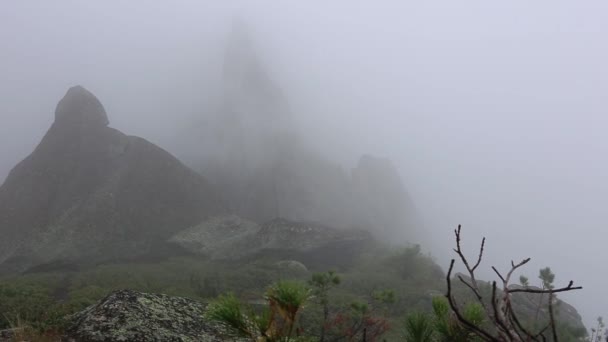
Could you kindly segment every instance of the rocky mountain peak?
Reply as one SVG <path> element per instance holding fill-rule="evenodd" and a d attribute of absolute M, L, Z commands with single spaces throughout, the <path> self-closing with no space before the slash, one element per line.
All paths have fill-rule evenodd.
<path fill-rule="evenodd" d="M 199 223 L 208 216 L 223 212 L 223 206 L 213 187 L 200 175 L 188 168 L 166 151 L 142 138 L 127 135 L 108 126 L 108 119 L 103 106 L 95 96 L 83 87 L 77 86 L 69 89 L 57 106 L 55 121 L 36 149 L 13 169 L 0 189 L 0 272 L 12 273 L 59 264 L 79 265 L 115 260 L 135 259 L 164 253 L 165 240 L 181 230 Z"/>
<path fill-rule="evenodd" d="M 60 125 L 71 124 L 101 126 L 107 126 L 110 122 L 103 106 L 95 95 L 80 85 L 70 87 L 65 95 L 59 102 L 56 108 L 55 115 L 55 123 Z"/>

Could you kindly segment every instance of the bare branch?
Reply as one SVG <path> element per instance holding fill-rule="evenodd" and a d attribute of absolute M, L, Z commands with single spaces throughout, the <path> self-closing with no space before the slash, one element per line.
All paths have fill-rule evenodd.
<path fill-rule="evenodd" d="M 514 331 L 519 339 L 519 341 L 524 341 L 524 336 L 516 329 L 514 329 Z M 515 325 L 514 322 L 512 315 L 509 315 L 508 318 L 511 325 L 511 326 Z M 529 341 L 530 339 L 528 338 L 527 340 Z"/>
<path fill-rule="evenodd" d="M 516 270 L 526 264 L 531 260 L 531 258 L 527 258 L 523 260 L 519 263 L 520 264 L 514 265 L 513 261 L 511 262 L 512 266 L 512 268 L 508 274 L 507 275 L 506 281 L 507 283 L 509 282 L 511 277 L 515 270 Z"/>
<path fill-rule="evenodd" d="M 542 337 L 543 341 L 546 341 L 546 336 L 545 338 L 544 333 L 550 326 L 550 324 L 548 324 L 535 336 L 539 337 L 538 336 Z"/>
<path fill-rule="evenodd" d="M 558 336 L 557 334 L 555 322 L 553 308 L 553 293 L 549 293 L 549 301 L 548 305 L 549 307 L 549 311 L 550 323 L 554 340 L 554 342 L 558 342 Z"/>
<path fill-rule="evenodd" d="M 482 306 L 488 317 L 492 317 L 491 312 L 484 301 L 482 299 L 474 272 L 481 262 L 482 257 L 485 244 L 485 237 L 482 241 L 478 260 L 475 266 L 471 268 L 467 259 L 462 251 L 461 246 L 461 230 L 462 226 L 458 224 L 458 228 L 454 230 L 455 234 L 456 242 L 456 247 L 454 250 L 458 255 L 467 270 L 468 273 L 471 280 L 469 286 L 473 291 L 477 297 L 479 302 Z"/>
<path fill-rule="evenodd" d="M 484 250 L 486 238 L 484 237 L 483 236 L 482 240 L 479 254 L 478 259 L 475 265 L 473 266 L 472 271 L 475 271 L 480 264 L 481 263 Z"/>
<path fill-rule="evenodd" d="M 450 265 L 446 278 L 447 286 L 447 292 L 446 296 L 452 310 L 455 314 L 460 322 L 468 328 L 477 334 L 478 336 L 487 341 L 499 342 L 499 340 L 491 335 L 490 333 L 478 327 L 474 324 L 466 319 L 460 312 L 452 296 L 451 277 L 455 261 L 456 260 L 452 259 Z"/>
<path fill-rule="evenodd" d="M 448 288 L 446 296 L 451 308 L 459 322 L 467 329 L 485 341 L 515 341 L 519 342 L 526 341 L 546 341 L 545 333 L 550 327 L 554 341 L 558 341 L 556 324 L 553 309 L 553 299 L 556 293 L 582 289 L 573 285 L 573 281 L 570 281 L 567 287 L 556 289 L 533 289 L 528 287 L 518 288 L 510 288 L 511 277 L 521 267 L 529 263 L 531 259 L 527 258 L 517 263 L 511 260 L 511 269 L 504 276 L 495 266 L 491 267 L 502 283 L 502 292 L 499 293 L 497 282 L 492 282 L 492 290 L 491 307 L 484 301 L 474 273 L 481 263 L 485 247 L 485 238 L 483 238 L 476 263 L 471 267 L 461 248 L 461 224 L 454 230 L 456 241 L 456 246 L 454 250 L 465 267 L 471 279 L 465 280 L 463 276 L 457 275 L 458 279 L 473 292 L 477 299 L 484 309 L 487 316 L 492 323 L 491 332 L 468 321 L 462 314 L 452 295 L 452 286 L 451 281 L 455 260 L 452 258 L 446 279 Z M 550 321 L 548 325 L 537 334 L 528 331 L 519 320 L 512 305 L 511 294 L 517 292 L 536 294 L 549 294 L 549 309 Z"/>
<path fill-rule="evenodd" d="M 512 304 L 509 297 L 509 303 L 508 301 L 507 305 L 511 319 L 515 324 L 518 328 L 521 331 L 528 337 L 533 339 L 534 341 L 538 341 L 538 337 L 539 335 L 538 333 L 535 337 L 533 334 L 523 327 L 514 311 L 512 307 Z"/>
<path fill-rule="evenodd" d="M 478 300 L 482 301 L 482 296 L 481 296 L 476 288 L 475 288 L 470 284 L 463 279 L 462 276 L 458 275 L 459 280 L 469 288 L 474 293 Z"/>
<path fill-rule="evenodd" d="M 497 305 L 498 301 L 496 297 L 497 291 L 497 284 L 495 280 L 492 284 L 492 305 L 494 312 L 494 319 L 497 325 L 498 325 L 499 331 L 501 330 L 508 336 L 510 340 L 513 340 L 513 335 L 512 335 L 510 330 L 503 321 L 502 319 L 502 315 L 499 314 L 499 311 Z"/>
<path fill-rule="evenodd" d="M 470 273 L 474 272 L 480 264 L 482 260 L 485 244 L 486 239 L 483 236 L 478 257 L 476 264 L 471 268 L 468 261 L 462 252 L 461 247 L 461 225 L 458 225 L 458 227 L 455 231 L 457 248 L 453 250 L 459 255 L 467 270 Z"/>
<path fill-rule="evenodd" d="M 552 294 L 561 292 L 565 292 L 575 290 L 580 290 L 584 288 L 582 286 L 578 286 L 574 287 L 570 285 L 567 287 L 556 289 L 551 289 L 545 290 L 526 288 L 522 288 L 508 289 L 509 294 L 510 293 L 516 293 L 521 292 L 526 293 L 547 294 Z"/>
<path fill-rule="evenodd" d="M 501 275 L 499 271 L 493 266 L 492 267 L 492 268 L 494 271 L 502 281 L 504 283 L 506 282 L 505 278 Z"/>

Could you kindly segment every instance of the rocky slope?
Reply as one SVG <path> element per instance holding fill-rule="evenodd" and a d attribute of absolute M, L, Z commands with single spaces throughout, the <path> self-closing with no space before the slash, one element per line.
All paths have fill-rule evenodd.
<path fill-rule="evenodd" d="M 0 190 L 0 271 L 23 271 L 42 264 L 69 263 L 85 260 L 94 262 L 141 257 L 151 253 L 160 253 L 166 239 L 183 229 L 196 224 L 209 215 L 222 212 L 221 201 L 205 179 L 185 166 L 166 151 L 141 138 L 126 135 L 108 126 L 108 117 L 100 101 L 83 87 L 77 86 L 70 89 L 57 106 L 54 122 L 36 149 L 13 169 Z"/>

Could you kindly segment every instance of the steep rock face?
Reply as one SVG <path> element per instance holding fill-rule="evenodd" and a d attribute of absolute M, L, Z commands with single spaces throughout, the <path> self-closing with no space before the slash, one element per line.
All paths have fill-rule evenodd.
<path fill-rule="evenodd" d="M 352 187 L 356 201 L 357 212 L 361 215 L 360 220 L 369 226 L 375 227 L 378 234 L 386 239 L 392 239 L 409 236 L 421 236 L 421 223 L 412 201 L 403 184 L 398 171 L 389 159 L 376 157 L 364 154 L 360 159 L 357 167 L 352 170 Z"/>
<path fill-rule="evenodd" d="M 203 304 L 185 298 L 123 290 L 111 294 L 97 304 L 75 315 L 67 332 L 67 341 L 96 342 L 125 341 L 168 341 L 185 342 L 189 341 L 206 342 L 223 341 L 218 329 L 202 319 L 205 309 Z"/>
<path fill-rule="evenodd" d="M 223 75 L 223 92 L 215 115 L 206 119 L 206 133 L 191 132 L 190 136 L 203 136 L 206 142 L 197 144 L 214 147 L 202 152 L 193 163 L 221 192 L 233 213 L 259 223 L 280 217 L 295 221 L 315 221 L 333 227 L 362 227 L 389 241 L 400 241 L 418 238 L 412 231 L 418 227 L 415 210 L 405 191 L 396 169 L 391 166 L 387 167 L 377 158 L 365 157 L 352 175 L 340 165 L 313 148 L 307 142 L 307 135 L 297 130 L 287 97 L 257 54 L 245 28 L 241 25 L 237 25 L 229 38 L 224 60 Z M 388 175 L 389 179 L 378 178 Z"/>
<path fill-rule="evenodd" d="M 293 141 L 282 141 L 272 148 L 266 150 L 267 155 L 261 155 L 259 160 L 245 160 L 237 158 L 216 164 L 209 162 L 205 164 L 217 166 L 216 170 L 204 169 L 204 173 L 222 192 L 234 213 L 257 222 L 264 222 L 277 217 L 283 217 L 296 221 L 315 221 L 338 227 L 351 227 L 354 222 L 350 213 L 352 209 L 348 175 L 338 166 L 307 150 L 293 136 Z"/>
<path fill-rule="evenodd" d="M 55 121 L 34 152 L 13 169 L 0 189 L 0 271 L 22 271 L 37 265 L 56 262 L 87 261 L 96 262 L 119 258 L 132 258 L 150 253 L 174 233 L 199 222 L 207 216 L 221 211 L 220 201 L 205 179 L 185 166 L 167 152 L 141 138 L 128 136 L 108 126 L 108 118 L 99 100 L 84 88 L 77 86 L 70 89 L 57 106 Z"/>

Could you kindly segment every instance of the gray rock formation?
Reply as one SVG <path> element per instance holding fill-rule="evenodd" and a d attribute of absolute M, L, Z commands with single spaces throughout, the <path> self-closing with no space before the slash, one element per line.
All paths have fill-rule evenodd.
<path fill-rule="evenodd" d="M 418 216 L 396 170 L 388 161 L 371 157 L 364 157 L 351 175 L 339 165 L 308 145 L 306 134 L 298 131 L 291 113 L 289 102 L 282 90 L 257 54 L 245 28 L 241 25 L 235 27 L 229 39 L 225 55 L 223 73 L 223 93 L 214 117 L 208 118 L 202 131 L 188 133 L 205 138 L 199 145 L 214 147 L 203 152 L 193 164 L 220 190 L 233 213 L 259 223 L 280 217 L 295 221 L 315 221 L 333 227 L 361 227 L 388 241 L 417 240 L 418 234 L 412 233 L 420 227 Z"/>
<path fill-rule="evenodd" d="M 222 206 L 215 192 L 203 177 L 188 168 L 164 150 L 141 138 L 126 135 L 108 126 L 108 117 L 99 100 L 84 88 L 78 86 L 69 89 L 56 108 L 55 121 L 33 153 L 15 167 L 0 188 L 0 271 L 22 271 L 42 264 L 83 262 L 100 262 L 115 259 L 130 259 L 161 252 L 166 240 L 179 231 L 196 224 L 208 216 L 222 212 Z"/>
<path fill-rule="evenodd" d="M 194 254 L 203 255 L 215 260 L 236 260 L 250 255 L 261 246 L 254 245 L 257 243 L 256 237 L 261 227 L 254 222 L 241 218 L 235 215 L 213 217 L 183 231 L 170 238 L 169 242 L 175 244 L 188 251 Z"/>
<path fill-rule="evenodd" d="M 283 219 L 274 219 L 264 224 L 257 235 L 258 244 L 267 250 L 306 251 L 313 251 L 330 244 L 337 243 L 346 243 L 350 242 L 357 243 L 362 241 L 366 242 L 371 240 L 371 236 L 365 231 L 334 229 L 320 224 L 301 222 L 294 222 Z"/>
<path fill-rule="evenodd" d="M 97 304 L 88 308 L 74 316 L 66 333 L 68 341 L 89 342 L 107 342 L 122 341 L 139 342 L 150 341 L 167 342 L 174 341 L 184 342 L 188 341 L 205 342 L 223 341 L 217 328 L 202 319 L 206 307 L 198 302 L 184 298 L 153 294 L 148 294 L 127 290 L 123 290 L 111 294 Z"/>
<path fill-rule="evenodd" d="M 307 266 L 341 267 L 352 264 L 360 254 L 375 243 L 370 233 L 361 230 L 347 229 L 337 229 L 314 223 L 295 222 L 284 219 L 274 219 L 262 225 L 234 216 L 211 218 L 194 227 L 185 230 L 175 235 L 169 241 L 193 253 L 209 257 L 215 260 L 237 260 L 250 259 L 263 256 L 271 256 L 281 260 L 290 259 L 296 260 Z"/>
<path fill-rule="evenodd" d="M 374 231 L 385 240 L 402 239 L 406 237 L 413 238 L 419 238 L 424 235 L 421 221 L 417 213 L 413 202 L 408 194 L 397 169 L 389 159 L 376 157 L 364 154 L 359 161 L 357 167 L 352 170 L 352 187 L 356 201 L 357 213 L 361 214 L 359 221 L 370 227 L 374 227 Z"/>
<path fill-rule="evenodd" d="M 74 86 L 68 90 L 67 94 L 60 101 L 57 106 L 55 114 L 55 122 L 61 125 L 71 124 L 74 125 L 84 125 L 105 126 L 109 125 L 109 120 L 104 108 L 100 101 L 90 92 L 81 86 Z"/>

